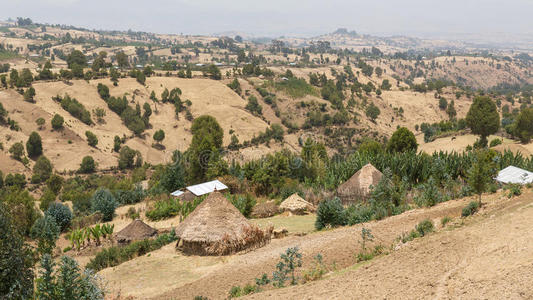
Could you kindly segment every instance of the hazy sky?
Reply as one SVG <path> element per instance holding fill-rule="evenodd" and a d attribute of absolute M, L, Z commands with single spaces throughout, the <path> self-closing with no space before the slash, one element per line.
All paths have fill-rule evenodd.
<path fill-rule="evenodd" d="M 331 32 L 337 28 L 344 27 L 362 33 L 385 35 L 404 34 L 419 36 L 450 36 L 450 34 L 479 34 L 490 35 L 494 33 L 533 36 L 533 0 L 374 0 L 359 1 L 337 0 L 261 0 L 121 0 L 0 0 L 0 19 L 14 18 L 20 16 L 29 17 L 38 22 L 68 24 L 93 29 L 127 29 L 163 33 L 207 34 L 228 31 L 240 31 L 260 36 L 299 35 L 309 36 Z"/>

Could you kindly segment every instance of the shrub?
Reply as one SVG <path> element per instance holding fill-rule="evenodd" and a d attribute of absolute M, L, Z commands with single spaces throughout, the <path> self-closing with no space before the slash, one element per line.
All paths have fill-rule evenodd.
<path fill-rule="evenodd" d="M 298 246 L 293 248 L 288 248 L 285 253 L 281 254 L 281 259 L 276 266 L 276 271 L 274 271 L 272 277 L 273 285 L 277 287 L 283 287 L 286 281 L 290 279 L 291 286 L 297 284 L 298 280 L 295 274 L 296 268 L 301 267 L 302 265 L 302 255 L 299 251 Z"/>
<path fill-rule="evenodd" d="M 97 253 L 95 257 L 87 264 L 86 268 L 91 269 L 95 271 L 99 271 L 106 268 L 115 266 L 139 256 L 145 255 L 145 254 L 158 249 L 176 240 L 174 229 L 169 233 L 158 236 L 156 239 L 150 240 L 149 239 L 133 242 L 125 246 L 116 246 L 104 249 Z"/>
<path fill-rule="evenodd" d="M 509 191 L 508 195 L 508 198 L 512 198 L 513 196 L 517 196 L 521 195 L 521 186 L 518 184 L 510 184 L 506 186 L 505 189 Z"/>
<path fill-rule="evenodd" d="M 465 217 L 472 215 L 476 212 L 478 211 L 479 207 L 480 206 L 478 201 L 471 201 L 462 211 L 462 216 Z"/>
<path fill-rule="evenodd" d="M 98 139 L 95 134 L 90 131 L 86 131 L 85 134 L 87 138 L 87 141 L 90 146 L 95 147 L 98 143 Z"/>
<path fill-rule="evenodd" d="M 45 215 L 49 215 L 53 217 L 56 223 L 60 228 L 61 232 L 65 231 L 66 229 L 70 227 L 73 216 L 71 211 L 69 207 L 63 204 L 56 202 L 50 204 L 45 214 Z"/>
<path fill-rule="evenodd" d="M 502 144 L 502 140 L 497 138 L 492 140 L 491 139 L 489 146 L 490 147 L 494 147 L 498 145 Z"/>
<path fill-rule="evenodd" d="M 30 135 L 28 140 L 26 144 L 26 150 L 29 156 L 33 158 L 42 155 L 43 151 L 42 146 L 42 141 L 40 135 L 36 132 L 32 132 Z"/>
<path fill-rule="evenodd" d="M 257 98 L 253 95 L 249 97 L 248 102 L 245 108 L 253 114 L 257 115 L 261 115 L 262 113 L 262 107 L 258 102 Z"/>
<path fill-rule="evenodd" d="M 93 195 L 90 200 L 91 210 L 93 213 L 98 212 L 102 212 L 102 219 L 104 222 L 111 221 L 113 218 L 116 208 L 118 204 L 115 198 L 108 189 L 98 189 Z"/>
<path fill-rule="evenodd" d="M 315 229 L 320 230 L 328 226 L 334 227 L 339 226 L 345 225 L 346 221 L 343 207 L 341 202 L 339 198 L 333 198 L 320 202 L 317 209 L 317 216 L 315 224 Z"/>
<path fill-rule="evenodd" d="M 306 282 L 318 280 L 322 278 L 328 271 L 328 270 L 326 266 L 323 262 L 323 258 L 321 254 L 319 252 L 314 258 L 313 266 L 309 269 L 303 272 L 303 275 L 304 283 Z"/>
<path fill-rule="evenodd" d="M 10 147 L 9 152 L 13 158 L 19 161 L 21 161 L 23 156 L 24 156 L 24 147 L 22 143 L 20 142 L 16 142 L 18 143 L 15 143 Z"/>
<path fill-rule="evenodd" d="M 118 202 L 122 205 L 133 204 L 141 202 L 144 199 L 145 193 L 141 186 L 137 185 L 134 190 L 120 190 L 116 192 L 116 198 Z"/>
<path fill-rule="evenodd" d="M 367 222 L 371 220 L 374 214 L 374 212 L 372 208 L 366 205 L 358 204 L 354 205 L 352 205 L 345 209 L 345 217 L 347 225 L 351 226 L 357 224 Z"/>
<path fill-rule="evenodd" d="M 78 171 L 78 172 L 83 174 L 92 173 L 96 170 L 96 164 L 94 160 L 91 156 L 85 156 L 82 160 L 80 167 Z"/>
<path fill-rule="evenodd" d="M 422 237 L 434 231 L 434 224 L 428 219 L 426 219 L 422 221 L 417 225 L 416 224 L 415 229 L 421 237 Z"/>
<path fill-rule="evenodd" d="M 380 109 L 372 103 L 366 108 L 365 114 L 372 122 L 376 122 L 375 121 L 380 114 Z"/>
<path fill-rule="evenodd" d="M 64 119 L 61 115 L 57 114 L 55 114 L 51 121 L 52 128 L 56 130 L 63 128 Z"/>
<path fill-rule="evenodd" d="M 441 223 L 442 227 L 443 227 L 452 220 L 449 216 L 446 216 L 441 219 Z"/>
<path fill-rule="evenodd" d="M 160 143 L 163 139 L 164 141 L 165 136 L 165 132 L 161 129 L 158 130 L 154 133 L 153 138 L 157 143 Z"/>

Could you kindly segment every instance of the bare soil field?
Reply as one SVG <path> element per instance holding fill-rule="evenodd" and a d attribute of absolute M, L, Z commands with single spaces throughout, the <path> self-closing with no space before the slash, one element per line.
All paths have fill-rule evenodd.
<path fill-rule="evenodd" d="M 326 279 L 299 286 L 269 291 L 248 297 L 250 299 L 357 299 L 363 298 L 402 299 L 531 299 L 533 295 L 533 245 L 530 241 L 533 234 L 531 223 L 533 212 L 531 192 L 511 200 L 502 199 L 488 202 L 481 214 L 461 224 L 453 225 L 427 237 L 414 240 L 388 255 L 373 260 L 366 264 L 353 267 L 343 272 L 337 272 Z"/>
<path fill-rule="evenodd" d="M 109 283 L 113 294 L 137 298 L 170 299 L 190 299 L 197 295 L 207 296 L 211 299 L 221 299 L 226 297 L 230 288 L 235 285 L 246 285 L 264 273 L 271 274 L 274 270 L 280 254 L 290 247 L 299 246 L 303 255 L 303 270 L 310 267 L 313 256 L 320 253 L 327 265 L 335 265 L 337 270 L 350 269 L 330 274 L 324 280 L 287 289 L 271 290 L 251 296 L 257 298 L 293 299 L 312 298 L 339 298 L 352 292 L 355 298 L 363 297 L 358 290 L 367 290 L 372 295 L 396 298 L 394 292 L 406 284 L 407 289 L 398 295 L 409 298 L 427 297 L 450 290 L 455 293 L 464 292 L 461 286 L 469 275 L 472 280 L 470 287 L 479 287 L 475 280 L 482 279 L 492 267 L 482 259 L 488 255 L 495 264 L 498 259 L 505 259 L 502 253 L 515 253 L 509 260 L 509 267 L 504 267 L 504 262 L 497 264 L 506 271 L 498 274 L 507 274 L 511 265 L 516 265 L 516 270 L 529 270 L 524 258 L 532 255 L 533 247 L 525 246 L 527 236 L 533 234 L 527 224 L 533 213 L 532 199 L 533 193 L 528 190 L 521 196 L 509 199 L 501 192 L 483 196 L 483 208 L 473 220 L 460 218 L 461 210 L 473 197 L 442 203 L 432 208 L 416 209 L 383 220 L 347 227 L 273 240 L 268 246 L 249 252 L 216 259 L 207 257 L 193 256 L 184 257 L 170 245 L 124 264 L 99 272 Z M 370 229 L 376 238 L 374 243 L 398 249 L 390 255 L 378 258 L 361 268 L 353 267 L 356 262 L 354 256 L 361 249 L 360 233 L 362 227 Z M 404 244 L 397 244 L 396 238 L 405 232 L 412 230 L 418 222 L 427 218 L 433 221 L 439 230 L 436 234 Z M 445 276 L 459 276 L 459 272 L 462 277 L 450 282 L 452 289 L 439 284 Z M 440 227 L 440 219 L 446 216 L 453 218 L 452 225 L 444 229 Z M 484 293 L 469 288 L 469 294 L 476 298 Z M 510 297 L 521 290 L 513 290 L 516 286 L 510 282 Z M 357 277 L 356 284 L 353 272 L 369 272 Z M 509 239 L 504 237 L 514 230 Z M 525 276 L 526 283 L 533 279 Z M 515 258 L 521 254 L 526 254 L 520 259 Z M 327 288 L 342 285 L 339 289 Z M 487 288 L 487 293 L 497 292 Z M 459 269 L 461 262 L 466 269 Z M 135 276 L 123 276 L 134 272 Z M 528 295 L 527 287 L 522 291 Z M 376 288 L 380 283 L 385 287 Z M 391 268 L 394 263 L 397 267 Z"/>

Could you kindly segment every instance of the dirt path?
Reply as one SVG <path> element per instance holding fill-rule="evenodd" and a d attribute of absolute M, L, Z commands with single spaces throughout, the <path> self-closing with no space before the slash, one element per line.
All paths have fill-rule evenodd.
<path fill-rule="evenodd" d="M 363 224 L 310 234 L 302 237 L 293 236 L 279 240 L 274 240 L 266 247 L 244 254 L 230 257 L 227 262 L 196 280 L 183 285 L 179 287 L 164 291 L 165 287 L 161 287 L 161 295 L 154 295 L 154 299 L 191 299 L 195 296 L 200 295 L 206 296 L 210 299 L 218 299 L 225 298 L 232 286 L 253 283 L 255 277 L 259 277 L 264 273 L 271 275 L 279 259 L 279 255 L 290 247 L 298 246 L 303 254 L 304 268 L 308 267 L 312 261 L 312 257 L 321 252 L 326 264 L 335 264 L 339 270 L 355 264 L 354 254 L 360 250 L 359 236 L 363 226 L 370 229 L 378 242 L 387 246 L 391 245 L 401 233 L 412 230 L 417 223 L 426 218 L 432 219 L 436 224 L 440 224 L 440 219 L 445 216 L 458 217 L 462 208 L 472 199 L 468 198 L 460 200 L 450 201 L 428 209 L 418 209 L 409 211 L 401 215 L 391 217 L 381 221 Z M 500 194 L 487 195 L 487 202 L 502 201 Z M 450 267 L 456 265 L 458 261 L 450 262 Z M 414 263 L 414 259 L 407 257 L 410 263 Z M 439 248 L 435 247 L 434 252 L 440 252 Z M 284 293 L 285 289 L 275 292 Z M 264 296 L 269 296 L 268 291 Z"/>
<path fill-rule="evenodd" d="M 533 244 L 530 240 L 533 236 L 533 202 L 531 191 L 511 200 L 491 201 L 480 215 L 466 221 L 467 225 L 451 230 L 443 230 L 427 237 L 416 240 L 389 255 L 374 260 L 357 269 L 308 284 L 283 289 L 273 290 L 249 296 L 250 299 L 424 299 L 533 299 Z"/>

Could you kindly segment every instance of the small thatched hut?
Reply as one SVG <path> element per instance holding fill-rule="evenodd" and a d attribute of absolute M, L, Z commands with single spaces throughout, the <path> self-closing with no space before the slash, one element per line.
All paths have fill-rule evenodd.
<path fill-rule="evenodd" d="M 219 192 L 215 190 L 177 227 L 176 234 L 179 239 L 177 244 L 185 253 L 199 255 L 225 255 L 237 252 L 246 249 L 258 247 L 262 246 L 270 241 L 270 236 L 271 230 L 265 232 L 253 225 Z"/>
<path fill-rule="evenodd" d="M 367 200 L 369 196 L 370 192 L 370 186 L 376 186 L 381 179 L 383 174 L 372 165 L 369 163 L 364 166 L 358 171 L 349 179 L 344 183 L 340 185 L 337 189 L 337 195 L 341 200 L 344 205 L 351 204 L 359 200 Z"/>
<path fill-rule="evenodd" d="M 152 237 L 157 234 L 157 230 L 151 227 L 139 219 L 136 219 L 116 234 L 116 240 L 120 243 L 128 243 L 134 241 L 146 239 Z"/>
<path fill-rule="evenodd" d="M 312 211 L 313 209 L 313 205 L 302 198 L 296 193 L 294 193 L 294 194 L 285 199 L 280 205 L 279 208 L 285 211 L 288 211 L 294 214 L 304 214 L 306 210 L 307 211 Z"/>

